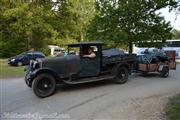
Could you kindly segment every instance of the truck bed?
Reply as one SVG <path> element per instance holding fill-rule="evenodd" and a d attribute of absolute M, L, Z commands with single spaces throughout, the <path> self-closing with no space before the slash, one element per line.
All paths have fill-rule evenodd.
<path fill-rule="evenodd" d="M 137 60 L 137 56 L 134 54 L 122 54 L 124 55 L 119 55 L 108 57 L 103 56 L 102 62 L 103 60 L 103 65 L 106 64 L 110 64 L 122 62 L 126 62 L 130 63 L 128 62 L 135 63 Z"/>

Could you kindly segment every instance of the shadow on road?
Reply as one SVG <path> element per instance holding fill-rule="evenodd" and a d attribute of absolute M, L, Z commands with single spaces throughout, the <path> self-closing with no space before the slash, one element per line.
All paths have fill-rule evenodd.
<path fill-rule="evenodd" d="M 76 91 L 84 89 L 90 89 L 103 86 L 115 84 L 115 82 L 114 84 L 111 80 L 107 80 L 105 81 L 101 81 L 89 83 L 78 84 L 74 85 L 58 85 L 57 84 L 56 89 L 57 94 L 58 92 L 67 91 Z"/>
<path fill-rule="evenodd" d="M 146 74 L 140 74 L 139 76 L 145 77 L 148 78 L 155 78 L 160 77 L 160 74 L 158 73 L 148 73 Z"/>

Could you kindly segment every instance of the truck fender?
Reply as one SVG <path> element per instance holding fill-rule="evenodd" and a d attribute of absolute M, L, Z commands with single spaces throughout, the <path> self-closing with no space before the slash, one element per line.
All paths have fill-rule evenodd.
<path fill-rule="evenodd" d="M 43 73 L 48 73 L 52 75 L 55 79 L 57 83 L 61 81 L 59 80 L 61 80 L 59 75 L 58 74 L 58 73 L 53 70 L 49 68 L 44 68 L 42 69 L 38 69 L 35 73 L 35 77 L 34 78 L 40 74 Z"/>
<path fill-rule="evenodd" d="M 113 68 L 111 72 L 112 75 L 116 72 L 119 67 L 126 67 L 128 71 L 129 74 L 131 74 L 131 68 L 129 64 L 124 62 L 123 63 L 115 64 L 113 67 Z"/>

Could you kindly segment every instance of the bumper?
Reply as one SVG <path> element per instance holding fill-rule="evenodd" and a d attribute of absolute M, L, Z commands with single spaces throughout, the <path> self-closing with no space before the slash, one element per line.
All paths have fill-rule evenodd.
<path fill-rule="evenodd" d="M 36 75 L 36 71 L 34 70 L 29 66 L 28 67 L 27 66 L 25 70 L 26 70 L 25 80 L 26 84 L 30 87 L 32 86 L 33 79 L 34 79 Z"/>
<path fill-rule="evenodd" d="M 17 62 L 8 61 L 8 64 L 14 66 L 18 65 L 17 64 Z"/>

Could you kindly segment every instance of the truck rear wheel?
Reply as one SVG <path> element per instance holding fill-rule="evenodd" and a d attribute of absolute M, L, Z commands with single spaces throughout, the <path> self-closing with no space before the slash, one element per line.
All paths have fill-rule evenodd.
<path fill-rule="evenodd" d="M 53 94 L 55 90 L 56 82 L 53 76 L 49 74 L 45 73 L 38 75 L 33 81 L 33 83 L 32 87 L 35 94 L 37 96 L 41 98 L 47 97 Z"/>
<path fill-rule="evenodd" d="M 164 78 L 168 77 L 169 75 L 169 68 L 167 67 L 163 67 L 162 71 L 160 71 L 160 76 Z"/>
<path fill-rule="evenodd" d="M 127 82 L 128 78 L 128 69 L 125 67 L 120 67 L 116 70 L 115 74 L 115 78 L 114 82 L 118 84 L 123 84 Z"/>

